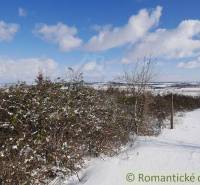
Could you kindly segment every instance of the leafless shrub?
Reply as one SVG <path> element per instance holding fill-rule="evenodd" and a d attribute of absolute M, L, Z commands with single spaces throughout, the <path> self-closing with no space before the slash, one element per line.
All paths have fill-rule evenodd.
<path fill-rule="evenodd" d="M 148 125 L 144 125 L 150 120 L 145 120 L 145 119 L 150 117 L 146 116 L 145 116 L 148 112 L 148 104 L 151 102 L 150 97 L 152 96 L 148 96 L 149 92 L 147 92 L 147 88 L 149 84 L 153 77 L 152 63 L 152 59 L 150 58 L 146 58 L 142 61 L 140 61 L 135 64 L 133 70 L 129 71 L 125 71 L 123 76 L 122 77 L 123 81 L 125 81 L 128 87 L 127 90 L 127 95 L 133 98 L 134 103 L 131 105 L 133 105 L 130 110 L 132 112 L 132 116 L 133 120 L 132 119 L 132 124 L 134 124 L 134 131 L 138 134 L 142 128 L 148 128 Z"/>

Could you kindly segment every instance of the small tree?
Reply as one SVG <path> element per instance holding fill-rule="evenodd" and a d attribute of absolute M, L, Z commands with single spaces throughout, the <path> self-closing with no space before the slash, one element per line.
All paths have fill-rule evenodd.
<path fill-rule="evenodd" d="M 37 76 L 35 82 L 38 84 L 42 84 L 44 81 L 44 76 L 42 72 L 40 71 Z"/>
<path fill-rule="evenodd" d="M 133 119 L 133 122 L 135 126 L 135 130 L 136 134 L 139 132 L 139 128 L 144 122 L 144 117 L 147 110 L 148 109 L 147 104 L 147 99 L 148 101 L 147 94 L 147 88 L 149 84 L 153 77 L 152 65 L 152 61 L 151 58 L 144 58 L 144 60 L 143 61 L 139 61 L 134 65 L 134 69 L 131 71 L 125 71 L 122 79 L 126 82 L 128 95 L 133 97 L 134 99 L 132 115 Z"/>
<path fill-rule="evenodd" d="M 68 67 L 68 75 L 67 73 L 69 81 L 73 83 L 83 83 L 83 73 L 77 70 L 72 69 L 74 68 Z"/>

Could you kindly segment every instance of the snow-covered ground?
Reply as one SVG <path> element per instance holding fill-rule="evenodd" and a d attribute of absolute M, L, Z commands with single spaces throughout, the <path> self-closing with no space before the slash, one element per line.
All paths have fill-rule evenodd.
<path fill-rule="evenodd" d="M 189 96 L 200 96 L 200 88 L 198 87 L 192 87 L 194 88 L 188 87 L 181 88 L 173 87 L 165 87 L 167 88 L 159 89 L 152 89 L 151 91 L 155 94 L 166 94 L 171 93 L 184 95 Z"/>
<path fill-rule="evenodd" d="M 188 84 L 181 82 L 156 82 L 152 83 L 149 83 L 149 85 L 148 90 L 152 92 L 154 94 L 162 94 L 160 95 L 171 93 L 184 95 L 191 96 L 200 96 L 200 83 L 186 83 Z M 95 83 L 88 85 L 96 89 L 102 89 L 106 90 L 109 86 L 110 87 L 109 83 Z M 128 86 L 125 84 L 114 84 L 113 87 L 121 89 L 127 89 Z"/>
<path fill-rule="evenodd" d="M 159 185 L 163 184 L 167 185 L 178 184 L 200 184 L 197 179 L 200 174 L 200 109 L 186 113 L 181 117 L 176 115 L 175 128 L 172 130 L 165 128 L 158 137 L 138 137 L 132 146 L 131 144 L 118 155 L 114 157 L 109 157 L 93 159 L 87 163 L 86 168 L 82 170 L 79 174 L 81 181 L 80 183 L 75 176 L 68 179 L 63 183 L 66 185 L 119 185 L 148 184 L 152 185 L 155 184 Z M 159 182 L 149 182 L 148 179 L 151 176 L 159 176 L 159 178 L 171 175 L 175 175 L 183 180 L 181 175 L 185 174 L 190 176 L 195 175 L 194 182 L 190 181 L 185 183 L 172 182 L 168 183 Z M 142 182 L 142 173 L 143 175 L 143 180 L 146 176 L 146 182 Z M 139 174 L 140 176 L 140 183 L 139 180 Z M 133 182 L 128 182 L 133 180 Z"/>

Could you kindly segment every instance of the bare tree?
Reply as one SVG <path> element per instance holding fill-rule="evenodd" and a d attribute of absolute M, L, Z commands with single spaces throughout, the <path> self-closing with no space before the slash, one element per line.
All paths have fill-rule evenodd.
<path fill-rule="evenodd" d="M 35 81 L 38 85 L 39 84 L 43 83 L 44 79 L 44 75 L 43 75 L 42 71 L 39 71 Z"/>
<path fill-rule="evenodd" d="M 135 126 L 135 130 L 136 134 L 139 132 L 139 128 L 142 123 L 143 123 L 144 119 L 145 112 L 147 109 L 147 104 L 146 104 L 148 99 L 147 96 L 147 87 L 149 86 L 149 82 L 152 80 L 153 76 L 153 70 L 152 66 L 153 66 L 151 58 L 144 58 L 144 60 L 143 61 L 139 61 L 135 63 L 134 68 L 130 71 L 125 71 L 122 79 L 124 80 L 127 85 L 127 89 L 128 95 L 132 96 L 134 99 L 134 107 L 132 108 L 132 112 L 133 122 Z"/>
<path fill-rule="evenodd" d="M 83 73 L 78 70 L 74 70 L 73 68 L 69 67 L 68 66 L 67 76 L 68 80 L 73 83 L 82 83 L 83 81 Z"/>

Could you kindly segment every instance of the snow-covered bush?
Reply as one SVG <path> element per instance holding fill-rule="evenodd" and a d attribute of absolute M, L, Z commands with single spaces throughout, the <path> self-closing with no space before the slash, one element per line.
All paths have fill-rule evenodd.
<path fill-rule="evenodd" d="M 136 96 L 128 95 L 126 91 L 120 91 L 111 87 L 107 90 L 96 90 L 81 83 L 73 83 L 61 81 L 55 83 L 40 76 L 37 80 L 35 85 L 18 84 L 7 89 L 0 89 L 0 169 L 0 177 L 4 184 L 12 185 L 15 184 L 47 184 L 49 180 L 57 176 L 77 173 L 84 163 L 84 157 L 89 155 L 93 157 L 97 156 L 103 153 L 109 155 L 114 155 L 121 146 L 128 142 L 130 135 L 137 132 L 137 128 L 135 124 L 133 115 Z M 138 112 L 143 124 L 140 125 L 138 134 L 142 135 L 153 134 L 155 129 L 155 124 L 151 124 L 153 120 L 158 119 L 162 120 L 166 118 L 168 114 L 168 96 L 154 96 L 150 94 L 146 93 L 138 97 L 137 100 L 142 105 L 144 104 Z M 183 96 L 174 97 L 176 111 L 177 110 L 191 109 L 200 106 L 199 99 L 190 98 Z"/>
<path fill-rule="evenodd" d="M 54 178 L 59 173 L 68 174 L 75 173 L 81 168 L 84 156 L 88 155 L 97 156 L 101 153 L 111 154 L 120 146 L 128 140 L 128 122 L 124 114 L 115 102 L 115 97 L 111 95 L 107 96 L 105 91 L 98 91 L 91 88 L 76 84 L 65 84 L 65 88 L 63 88 L 64 83 L 54 83 L 48 80 L 38 81 L 37 85 L 28 86 L 24 84 L 20 84 L 12 87 L 6 90 L 1 89 L 0 94 L 1 101 L 0 106 L 0 168 L 1 166 L 0 176 L 5 184 L 39 184 L 46 183 L 46 179 Z"/>

